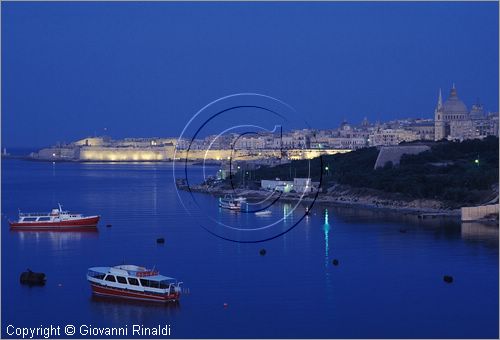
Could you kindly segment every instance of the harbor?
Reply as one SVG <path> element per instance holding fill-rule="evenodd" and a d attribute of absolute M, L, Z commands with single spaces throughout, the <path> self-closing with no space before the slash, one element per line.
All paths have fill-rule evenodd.
<path fill-rule="evenodd" d="M 353 328 L 361 322 L 365 325 L 354 333 L 358 337 L 388 336 L 384 320 L 395 320 L 391 332 L 394 337 L 403 337 L 408 326 L 419 326 L 415 336 L 426 338 L 438 331 L 456 338 L 473 331 L 477 336 L 492 337 L 498 318 L 496 300 L 490 297 L 498 293 L 498 227 L 465 223 L 450 218 L 420 219 L 416 216 L 377 210 L 316 204 L 299 225 L 283 237 L 261 244 L 237 244 L 214 237 L 198 226 L 198 217 L 187 214 L 179 202 L 168 164 L 124 164 L 52 163 L 3 160 L 4 195 L 15 199 L 2 200 L 2 213 L 11 219 L 18 215 L 18 201 L 35 211 L 55 205 L 50 198 L 55 197 L 73 211 L 98 214 L 102 217 L 96 232 L 11 231 L 3 226 L 3 252 L 17 255 L 3 265 L 3 276 L 14 278 L 3 282 L 3 288 L 10 292 L 3 296 L 3 312 L 12 324 L 33 327 L 50 324 L 86 324 L 98 328 L 131 326 L 137 319 L 150 328 L 168 320 L 173 337 L 269 337 L 278 332 L 285 337 L 296 337 L 351 336 Z M 183 281 L 190 294 L 183 294 L 178 302 L 163 303 L 94 296 L 85 275 L 89 267 L 140 264 Z M 199 204 L 207 211 L 206 217 L 223 223 L 260 226 L 284 217 L 283 226 L 294 224 L 305 211 L 293 210 L 293 203 L 281 202 L 269 208 L 271 214 L 264 216 L 235 212 L 219 208 L 217 197 L 196 193 Z M 19 285 L 18 276 L 27 266 L 35 272 L 45 272 L 46 280 L 44 286 Z M 422 325 L 422 314 L 440 320 L 439 325 Z M 316 315 L 305 328 L 300 324 L 304 314 Z M 27 315 L 41 308 L 45 312 L 27 322 Z M 407 304 L 414 306 L 403 315 L 395 311 Z M 245 320 L 250 317 L 260 327 L 248 328 Z M 287 308 L 285 303 L 291 296 L 297 308 Z M 202 167 L 193 167 L 198 179 L 202 180 Z M 473 300 L 463 298 L 472 289 L 476 292 Z M 443 281 L 444 274 L 455 279 L 449 284 Z M 213 166 L 206 170 L 215 175 L 219 167 Z M 297 287 L 308 290 L 308 294 L 297 294 Z M 22 181 L 28 173 L 32 176 L 29 184 Z M 156 238 L 164 238 L 164 244 L 157 243 Z M 382 301 L 387 308 L 377 308 Z M 364 312 L 360 322 L 360 307 Z"/>
<path fill-rule="evenodd" d="M 487 339 L 499 337 L 499 164 L 499 2 L 329 1 L 230 1 L 10 1 L 0 1 L 2 41 L 1 176 L 1 337 L 11 339 L 449 339 Z"/>

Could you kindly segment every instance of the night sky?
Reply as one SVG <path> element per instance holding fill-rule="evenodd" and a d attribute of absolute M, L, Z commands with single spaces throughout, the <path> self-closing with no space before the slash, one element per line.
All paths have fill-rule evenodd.
<path fill-rule="evenodd" d="M 488 111 L 498 111 L 498 2 L 478 3 L 359 3 L 117 3 L 84 2 L 80 3 L 2 3 L 2 145 L 6 147 L 39 147 L 105 133 L 115 138 L 129 137 L 178 136 L 188 119 L 204 105 L 222 96 L 239 92 L 258 92 L 281 99 L 306 116 L 313 127 L 334 129 L 344 118 L 357 125 L 366 115 L 370 121 L 409 117 L 432 117 L 439 87 L 446 98 L 453 81 L 457 87 L 459 97 L 470 107 L 478 97 Z"/>

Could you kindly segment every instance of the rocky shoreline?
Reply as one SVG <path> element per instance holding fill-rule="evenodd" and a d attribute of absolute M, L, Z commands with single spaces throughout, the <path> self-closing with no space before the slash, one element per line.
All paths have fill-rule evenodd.
<path fill-rule="evenodd" d="M 315 200 L 315 194 L 302 197 L 297 193 L 285 193 L 281 194 L 275 193 L 272 196 L 286 202 L 296 202 L 301 201 L 307 204 L 313 201 L 317 204 L 332 206 L 357 207 L 365 209 L 387 210 L 406 214 L 442 216 L 459 218 L 461 213 L 460 209 L 448 209 L 444 207 L 444 203 L 436 200 L 405 200 L 401 198 L 394 197 L 395 195 L 387 195 L 381 196 L 369 189 L 360 189 L 356 190 L 343 187 L 337 186 L 329 189 L 326 193 L 319 193 Z M 236 189 L 231 189 L 202 185 L 193 185 L 188 189 L 193 192 L 210 194 L 214 196 L 223 196 L 227 194 L 244 197 L 251 201 L 261 200 L 270 196 L 272 192 L 264 190 Z M 182 190 L 189 190 L 184 186 L 178 186 Z"/>

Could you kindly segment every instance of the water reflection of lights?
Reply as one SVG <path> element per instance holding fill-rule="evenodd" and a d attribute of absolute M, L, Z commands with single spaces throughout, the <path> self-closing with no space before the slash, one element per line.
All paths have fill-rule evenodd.
<path fill-rule="evenodd" d="M 292 209 L 292 205 L 289 203 L 284 203 L 283 206 L 283 221 L 285 225 L 289 224 L 286 222 L 292 222 L 293 220 L 293 213 L 294 209 Z"/>
<path fill-rule="evenodd" d="M 164 303 L 125 299 L 97 296 L 92 294 L 90 300 L 91 303 L 94 308 L 98 308 L 106 314 L 112 316 L 115 322 L 119 323 L 125 320 L 142 320 L 150 314 L 152 310 L 158 313 L 162 313 L 166 317 L 168 317 L 180 310 L 181 306 L 180 301 Z"/>
<path fill-rule="evenodd" d="M 498 224 L 492 223 L 470 222 L 462 222 L 461 227 L 461 235 L 462 239 L 471 240 L 491 240 L 495 242 L 498 242 L 499 233 Z"/>
<path fill-rule="evenodd" d="M 306 239 L 308 242 L 309 238 L 310 230 L 311 220 L 309 214 L 310 216 L 310 212 L 308 212 L 305 216 L 304 220 L 303 220 L 306 226 L 305 230 L 306 232 Z"/>
<path fill-rule="evenodd" d="M 79 232 L 69 231 L 57 231 L 53 232 L 43 231 L 14 231 L 19 237 L 20 242 L 23 244 L 29 242 L 34 239 L 35 243 L 39 243 L 44 240 L 48 238 L 51 244 L 55 249 L 59 249 L 65 246 L 65 244 L 72 242 L 79 241 L 83 238 L 97 237 L 98 233 L 96 229 L 95 231 L 83 231 Z"/>
<path fill-rule="evenodd" d="M 153 169 L 153 178 L 152 182 L 153 186 L 153 212 L 156 216 L 157 210 L 157 181 L 158 183 L 157 176 L 157 170 L 155 166 Z"/>
<path fill-rule="evenodd" d="M 325 244 L 325 266 L 328 266 L 329 258 L 329 234 L 330 228 L 328 216 L 328 209 L 325 209 L 324 225 L 323 225 Z"/>
<path fill-rule="evenodd" d="M 329 220 L 328 209 L 324 209 L 324 223 L 323 228 L 324 232 L 325 250 L 324 264 L 325 266 L 325 280 L 327 295 L 327 299 L 331 299 L 332 298 L 331 287 L 331 283 L 329 269 L 329 235 L 330 227 Z"/>

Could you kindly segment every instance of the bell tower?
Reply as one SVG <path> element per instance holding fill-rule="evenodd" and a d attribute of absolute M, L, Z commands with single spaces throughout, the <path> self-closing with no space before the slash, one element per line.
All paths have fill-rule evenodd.
<path fill-rule="evenodd" d="M 439 92 L 437 104 L 435 110 L 435 141 L 440 140 L 445 137 L 445 126 L 443 114 L 444 114 L 443 109 L 442 96 L 441 89 L 439 89 Z"/>

